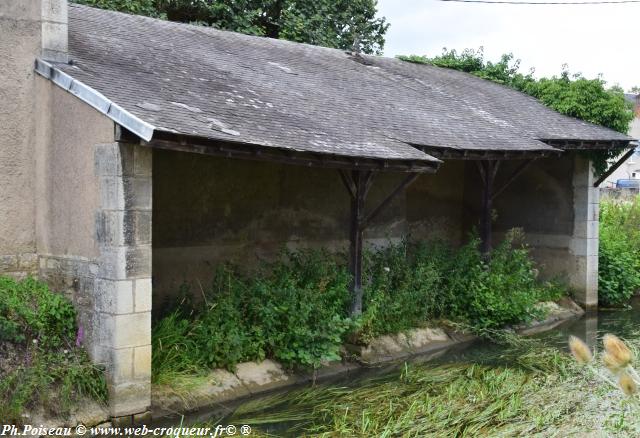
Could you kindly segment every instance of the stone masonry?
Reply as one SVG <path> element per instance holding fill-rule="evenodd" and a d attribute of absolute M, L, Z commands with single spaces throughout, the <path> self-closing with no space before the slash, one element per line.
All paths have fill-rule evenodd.
<path fill-rule="evenodd" d="M 97 145 L 95 153 L 97 176 L 99 180 L 101 209 L 97 212 L 96 225 L 99 256 L 95 290 L 96 301 L 95 305 L 96 323 L 99 327 L 100 333 L 94 349 L 97 360 L 109 364 L 108 373 L 111 415 L 115 417 L 146 411 L 150 405 L 151 347 L 151 221 L 152 197 L 152 149 L 121 143 Z"/>
<path fill-rule="evenodd" d="M 574 221 L 573 234 L 569 250 L 574 264 L 569 272 L 569 283 L 575 294 L 577 301 L 587 308 L 596 308 L 598 301 L 598 276 L 599 216 L 599 188 L 593 187 L 594 175 L 592 167 L 589 161 L 580 155 L 576 155 L 573 176 L 573 199 Z"/>

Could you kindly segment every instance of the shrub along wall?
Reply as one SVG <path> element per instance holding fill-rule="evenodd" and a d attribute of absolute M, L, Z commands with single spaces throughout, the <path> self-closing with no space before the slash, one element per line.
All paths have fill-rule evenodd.
<path fill-rule="evenodd" d="M 601 305 L 610 306 L 619 306 L 627 302 L 632 295 L 640 289 L 640 196 L 628 201 L 603 198 L 600 204 L 600 237 L 599 260 L 599 300 Z"/>
<path fill-rule="evenodd" d="M 92 365 L 81 345 L 76 324 L 76 313 L 71 303 L 61 295 L 54 293 L 43 283 L 30 278 L 20 281 L 0 276 L 0 419 L 5 423 L 19 423 L 24 420 L 22 416 L 25 409 L 42 408 L 53 416 L 69 414 L 74 406 L 85 397 L 90 397 L 102 402 L 106 401 L 107 389 L 102 370 Z"/>
<path fill-rule="evenodd" d="M 436 318 L 445 318 L 463 322 L 481 328 L 493 328 L 526 321 L 541 315 L 534 305 L 539 301 L 556 298 L 563 294 L 563 289 L 550 284 L 538 284 L 532 261 L 517 232 L 510 232 L 503 243 L 494 250 L 490 261 L 485 261 L 479 252 L 479 240 L 475 237 L 461 249 L 455 250 L 443 243 L 412 244 L 407 241 L 368 253 L 365 262 L 364 313 L 357 321 L 348 317 L 350 276 L 343 256 L 321 251 L 305 251 L 284 254 L 277 263 L 266 265 L 251 277 L 242 276 L 231 265 L 219 268 L 210 287 L 201 290 L 201 301 L 194 305 L 188 298 L 192 291 L 183 291 L 184 299 L 174 311 L 156 323 L 153 332 L 153 379 L 155 383 L 167 383 L 180 374 L 197 372 L 215 367 L 233 368 L 238 362 L 271 357 L 289 366 L 316 368 L 325 360 L 337 359 L 340 348 L 347 337 L 352 342 L 368 343 L 373 337 L 421 326 Z"/>

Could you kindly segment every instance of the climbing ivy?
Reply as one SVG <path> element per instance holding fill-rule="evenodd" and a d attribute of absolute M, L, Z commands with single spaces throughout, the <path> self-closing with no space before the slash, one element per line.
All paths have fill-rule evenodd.
<path fill-rule="evenodd" d="M 539 99 L 542 103 L 563 114 L 574 117 L 624 133 L 628 131 L 629 124 L 634 117 L 631 106 L 624 98 L 623 90 L 618 87 L 606 87 L 606 82 L 600 77 L 588 79 L 580 74 L 571 74 L 565 65 L 560 75 L 549 78 L 534 79 L 533 70 L 525 74 L 520 71 L 520 59 L 515 59 L 512 53 L 502 55 L 499 61 L 493 62 L 485 60 L 482 47 L 478 50 L 466 49 L 459 53 L 455 50 L 449 50 L 445 48 L 442 54 L 431 58 L 424 56 L 399 56 L 400 59 L 410 62 L 428 64 L 463 71 L 510 87 Z M 597 175 L 601 175 L 608 168 L 608 160 L 620 155 L 620 150 L 604 150 L 585 153 L 592 162 Z"/>

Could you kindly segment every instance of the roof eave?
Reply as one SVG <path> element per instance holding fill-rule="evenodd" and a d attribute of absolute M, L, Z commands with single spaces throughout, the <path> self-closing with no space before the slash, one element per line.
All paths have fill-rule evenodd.
<path fill-rule="evenodd" d="M 624 149 L 630 147 L 631 137 L 627 140 L 618 139 L 616 140 L 592 140 L 570 139 L 552 139 L 540 140 L 551 146 L 564 150 L 595 150 L 618 149 Z"/>
<path fill-rule="evenodd" d="M 537 150 L 533 149 L 528 150 L 516 149 L 493 150 L 487 149 L 463 149 L 444 147 L 427 147 L 413 144 L 411 145 L 430 155 L 439 159 L 446 160 L 513 160 L 535 158 L 541 158 L 554 155 L 560 155 L 563 151 L 560 149 L 553 148 Z"/>
<path fill-rule="evenodd" d="M 416 159 L 387 159 L 376 157 L 357 157 L 345 155 L 293 150 L 271 146 L 267 147 L 255 144 L 224 141 L 184 135 L 158 130 L 152 140 L 139 142 L 143 145 L 154 148 L 163 149 L 239 159 L 297 165 L 308 167 L 328 168 L 348 170 L 364 170 L 388 172 L 435 173 L 443 162 L 433 157 L 424 160 Z"/>
<path fill-rule="evenodd" d="M 109 118 L 119 125 L 125 128 L 143 140 L 148 141 L 152 139 L 156 127 L 139 118 L 118 105 L 96 90 L 73 78 L 42 59 L 37 58 L 35 62 L 35 71 L 42 76 L 78 98 Z"/>

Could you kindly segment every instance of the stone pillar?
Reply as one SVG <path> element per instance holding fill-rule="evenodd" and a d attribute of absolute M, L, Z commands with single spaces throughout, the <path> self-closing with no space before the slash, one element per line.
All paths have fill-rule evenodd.
<path fill-rule="evenodd" d="M 49 61 L 67 63 L 68 61 L 68 5 L 67 0 L 42 0 L 42 40 L 41 55 L 44 59 Z"/>
<path fill-rule="evenodd" d="M 112 417 L 129 417 L 148 411 L 150 404 L 151 350 L 151 240 L 152 210 L 152 149 L 121 143 L 96 145 L 96 170 L 99 180 L 101 209 L 97 212 L 96 223 L 99 250 L 98 271 L 95 290 L 96 300 L 97 341 L 93 352 L 96 360 L 106 364 L 110 398 L 109 404 Z"/>
<path fill-rule="evenodd" d="M 596 308 L 598 303 L 598 277 L 599 217 L 599 188 L 593 187 L 594 179 L 593 170 L 590 161 L 576 153 L 574 161 L 573 188 L 573 200 L 574 220 L 573 233 L 569 250 L 573 260 L 572 268 L 569 274 L 570 286 L 574 292 L 576 300 L 586 308 Z"/>

